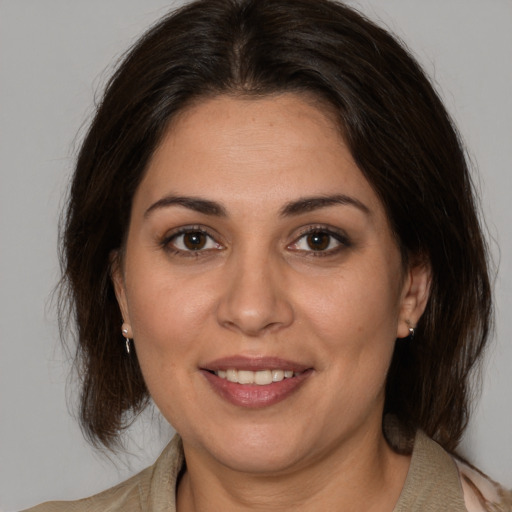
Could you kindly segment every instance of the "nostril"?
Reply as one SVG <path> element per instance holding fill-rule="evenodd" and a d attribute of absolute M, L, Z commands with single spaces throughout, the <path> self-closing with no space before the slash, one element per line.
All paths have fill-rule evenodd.
<path fill-rule="evenodd" d="M 290 324 L 293 320 L 293 311 L 287 295 L 282 288 L 283 279 L 271 279 L 263 272 L 257 272 L 246 269 L 245 273 L 240 271 L 233 275 L 227 287 L 223 289 L 223 293 L 219 298 L 217 312 L 217 320 L 219 324 L 228 329 L 241 332 L 245 335 L 253 337 L 274 331 Z M 257 264 L 261 266 L 261 260 Z"/>

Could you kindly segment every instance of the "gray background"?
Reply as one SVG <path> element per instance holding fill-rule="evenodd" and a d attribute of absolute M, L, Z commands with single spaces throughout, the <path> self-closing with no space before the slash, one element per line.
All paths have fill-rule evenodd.
<path fill-rule="evenodd" d="M 112 63 L 143 30 L 175 4 L 159 0 L 0 0 L 0 415 L 0 510 L 15 510 L 45 500 L 79 498 L 108 487 L 151 462 L 171 434 L 155 412 L 147 414 L 133 427 L 127 454 L 112 461 L 95 453 L 85 442 L 65 403 L 73 401 L 73 386 L 66 387 L 70 365 L 59 346 L 54 309 L 49 298 L 57 280 L 56 231 L 58 214 L 73 162 L 74 152 L 92 110 L 93 100 L 112 70 Z M 482 200 L 496 261 L 501 260 L 496 285 L 497 313 L 496 342 L 488 354 L 483 393 L 463 445 L 464 452 L 485 471 L 508 486 L 512 486 L 512 344 L 512 241 L 510 196 L 512 191 L 512 0 L 363 0 L 352 3 L 402 37 L 428 70 L 457 122 L 480 174 Z"/>

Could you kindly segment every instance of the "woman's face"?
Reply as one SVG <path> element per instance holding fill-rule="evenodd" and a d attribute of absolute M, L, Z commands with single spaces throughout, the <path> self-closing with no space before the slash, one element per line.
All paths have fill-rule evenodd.
<path fill-rule="evenodd" d="M 408 322 L 415 324 L 422 313 L 427 292 L 427 272 L 421 268 L 404 269 L 382 205 L 354 162 L 333 121 L 312 102 L 291 93 L 260 99 L 244 99 L 222 96 L 200 102 L 175 119 L 161 142 L 135 195 L 123 263 L 114 273 L 116 291 L 150 394 L 165 417 L 183 437 L 185 449 L 240 471 L 273 472 L 298 467 L 380 433 L 385 381 L 396 338 L 408 335 Z"/>

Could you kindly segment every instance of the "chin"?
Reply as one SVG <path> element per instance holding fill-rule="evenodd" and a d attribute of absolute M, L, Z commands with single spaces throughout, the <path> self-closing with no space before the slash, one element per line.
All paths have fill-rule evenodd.
<path fill-rule="evenodd" d="M 232 470 L 238 472 L 256 474 L 263 474 L 267 475 L 284 472 L 295 466 L 299 461 L 299 451 L 296 449 L 282 447 L 278 450 L 264 446 L 255 446 L 246 444 L 239 447 L 235 446 L 228 450 L 214 455 L 217 455 L 219 461 Z"/>
<path fill-rule="evenodd" d="M 209 453 L 209 455 L 230 469 L 238 472 L 259 474 L 268 474 L 285 471 L 296 464 L 300 458 L 301 450 L 304 446 L 304 437 L 297 433 L 290 432 L 289 428 L 284 432 L 279 429 L 264 427 L 247 427 L 233 426 L 233 429 L 225 429 L 220 436 L 210 432 L 206 442 L 201 442 L 201 449 Z"/>

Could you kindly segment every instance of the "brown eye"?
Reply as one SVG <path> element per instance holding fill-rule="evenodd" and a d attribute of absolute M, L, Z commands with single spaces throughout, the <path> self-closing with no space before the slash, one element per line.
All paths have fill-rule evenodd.
<path fill-rule="evenodd" d="M 164 240 L 163 241 L 162 246 L 167 249 L 171 249 L 183 255 L 194 253 L 198 255 L 205 252 L 213 250 L 220 250 L 224 247 L 216 241 L 208 232 L 197 229 L 184 228 L 182 231 L 172 235 Z"/>
<path fill-rule="evenodd" d="M 191 232 L 183 234 L 183 243 L 186 248 L 193 251 L 203 249 L 206 245 L 208 239 L 206 234 L 202 232 Z"/>
<path fill-rule="evenodd" d="M 332 236 L 326 233 L 317 232 L 319 233 L 312 233 L 307 236 L 306 241 L 309 248 L 314 251 L 322 251 L 328 248 L 331 242 Z"/>
<path fill-rule="evenodd" d="M 288 246 L 288 249 L 313 256 L 333 256 L 347 248 L 351 247 L 351 242 L 345 234 L 340 230 L 334 231 L 333 228 L 319 226 L 317 227 L 312 226 L 310 229 Z"/>

